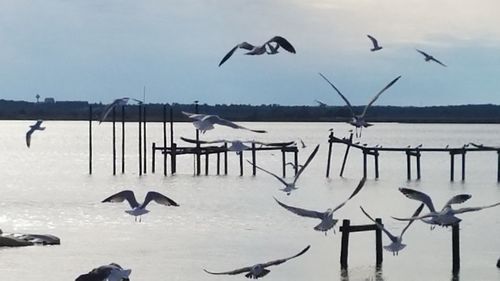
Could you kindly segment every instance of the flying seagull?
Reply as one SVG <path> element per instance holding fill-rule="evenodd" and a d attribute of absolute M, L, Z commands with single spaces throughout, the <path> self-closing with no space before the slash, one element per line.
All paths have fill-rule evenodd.
<path fill-rule="evenodd" d="M 431 55 L 430 55 L 423 51 L 418 49 L 416 49 L 416 51 L 422 54 L 426 58 L 424 58 L 426 62 L 431 61 L 433 61 L 445 67 L 448 66 L 444 64 L 440 61 L 435 58 Z"/>
<path fill-rule="evenodd" d="M 33 125 L 28 126 L 30 127 L 30 128 L 26 134 L 26 144 L 28 148 L 30 147 L 31 139 L 32 134 L 37 130 L 43 131 L 44 129 L 45 131 L 45 127 L 41 127 L 42 122 L 44 121 L 40 120 L 39 120 Z"/>
<path fill-rule="evenodd" d="M 370 49 L 372 52 L 377 51 L 382 49 L 383 47 L 379 45 L 377 40 L 372 36 L 371 35 L 367 35 L 368 38 L 372 41 L 373 47 L 374 48 Z"/>
<path fill-rule="evenodd" d="M 343 202 L 333 209 L 330 208 L 322 212 L 304 209 L 299 208 L 290 206 L 283 203 L 274 198 L 277 203 L 284 208 L 291 212 L 296 214 L 300 216 L 318 219 L 322 220 L 319 224 L 314 227 L 314 230 L 324 232 L 327 236 L 327 231 L 334 227 L 338 220 L 333 218 L 333 213 L 342 207 L 352 198 L 359 192 L 364 185 L 366 178 L 362 178 L 358 185 L 350 196 Z"/>
<path fill-rule="evenodd" d="M 307 147 L 303 140 L 301 139 L 299 139 L 299 140 L 301 144 L 301 148 L 303 149 Z"/>
<path fill-rule="evenodd" d="M 244 150 L 248 150 L 252 148 L 246 144 L 254 144 L 262 146 L 268 146 L 283 147 L 288 146 L 294 144 L 293 140 L 292 142 L 287 142 L 267 143 L 253 140 L 248 141 L 236 140 L 230 140 L 224 139 L 209 141 L 196 140 L 187 138 L 181 137 L 182 140 L 191 143 L 198 144 L 196 143 L 203 144 L 226 143 L 230 144 L 228 148 L 229 151 L 235 151 L 238 155 Z"/>
<path fill-rule="evenodd" d="M 247 160 L 247 162 L 254 166 L 258 169 L 263 171 L 274 177 L 278 180 L 285 186 L 281 191 L 283 191 L 287 193 L 287 195 L 291 195 L 290 194 L 293 190 L 297 189 L 296 184 L 297 181 L 300 176 L 307 166 L 312 160 L 317 152 L 319 148 L 319 145 L 317 145 L 313 152 L 310 155 L 306 161 L 300 169 L 299 169 L 292 182 L 287 182 L 283 179 L 275 174 L 268 171 L 262 168 Z"/>
<path fill-rule="evenodd" d="M 131 269 L 124 269 L 119 265 L 115 263 L 111 263 L 111 264 L 98 267 L 89 272 L 90 273 L 80 275 L 75 281 L 130 281 L 129 277 L 131 273 Z"/>
<path fill-rule="evenodd" d="M 360 208 L 365 215 L 372 221 L 376 224 L 378 228 L 384 232 L 389 238 L 391 240 L 391 244 L 384 246 L 384 249 L 393 253 L 393 255 L 398 255 L 398 252 L 402 250 L 406 247 L 406 244 L 403 244 L 402 241 L 403 236 L 406 231 L 413 222 L 415 220 L 411 220 L 401 232 L 400 236 L 396 236 L 392 234 L 381 224 L 376 221 L 360 206 Z M 422 210 L 424 206 L 423 202 L 415 211 L 412 216 L 413 217 L 418 216 Z"/>
<path fill-rule="evenodd" d="M 102 123 L 113 109 L 113 108 L 121 106 L 126 105 L 131 98 L 127 97 L 122 97 L 124 98 L 115 99 L 111 104 L 107 105 L 102 113 L 99 123 L 99 124 Z M 132 98 L 132 100 L 137 102 L 142 105 L 142 101 L 135 99 Z"/>
<path fill-rule="evenodd" d="M 204 133 L 208 130 L 214 129 L 214 124 L 222 125 L 223 126 L 227 126 L 236 129 L 243 129 L 258 133 L 266 133 L 266 130 L 254 130 L 246 128 L 228 120 L 221 118 L 217 115 L 212 115 L 198 114 L 186 112 L 182 111 L 182 113 L 191 119 L 194 119 L 193 123 L 194 127 Z"/>
<path fill-rule="evenodd" d="M 422 192 L 407 188 L 399 188 L 400 191 L 407 197 L 414 200 L 420 201 L 426 205 L 430 211 L 428 214 L 418 216 L 414 216 L 410 218 L 393 218 L 397 220 L 406 221 L 419 219 L 426 223 L 431 224 L 431 229 L 433 229 L 435 225 L 446 226 L 446 227 L 460 222 L 462 220 L 454 215 L 468 212 L 477 211 L 487 208 L 494 207 L 500 205 L 500 202 L 495 204 L 479 207 L 470 207 L 457 209 L 453 209 L 451 205 L 465 202 L 473 196 L 466 194 L 460 194 L 453 197 L 448 201 L 440 211 L 436 211 L 436 210 L 430 197 L 426 194 Z"/>
<path fill-rule="evenodd" d="M 370 101 L 365 107 L 361 115 L 356 115 L 353 110 L 352 106 L 345 96 L 326 78 L 323 74 L 319 73 L 320 76 L 329 83 L 332 87 L 340 96 L 346 103 L 351 113 L 352 117 L 349 123 L 354 126 L 355 126 L 356 130 L 356 137 L 358 137 L 358 128 L 360 129 L 359 134 L 359 138 L 361 135 L 361 131 L 363 127 L 368 127 L 373 125 L 368 123 L 365 120 L 365 116 L 368 109 L 377 99 L 380 95 L 394 84 L 397 80 L 401 78 L 401 76 L 399 76 L 393 80 L 374 96 Z"/>
<path fill-rule="evenodd" d="M 284 38 L 280 36 L 275 36 L 260 46 L 255 46 L 246 42 L 242 42 L 231 49 L 223 58 L 219 64 L 219 68 L 226 60 L 228 60 L 238 48 L 244 49 L 249 51 L 244 54 L 249 55 L 257 55 L 268 54 L 270 55 L 277 54 L 280 47 L 291 53 L 296 53 L 294 47 Z"/>
<path fill-rule="evenodd" d="M 247 272 L 249 272 L 244 276 L 250 279 L 257 279 L 263 277 L 268 274 L 271 270 L 265 269 L 268 267 L 278 265 L 302 255 L 309 250 L 310 246 L 309 245 L 297 254 L 293 256 L 264 263 L 259 263 L 252 266 L 245 267 L 225 272 L 211 272 L 205 269 L 202 269 L 207 273 L 215 275 L 235 275 Z"/>
<path fill-rule="evenodd" d="M 139 215 L 139 223 L 141 220 L 141 216 L 150 212 L 145 208 L 151 201 L 155 201 L 156 203 L 161 204 L 167 206 L 179 206 L 176 202 L 158 192 L 150 191 L 147 193 L 143 203 L 139 204 L 136 199 L 133 191 L 129 190 L 124 190 L 113 195 L 103 200 L 102 203 L 109 202 L 113 203 L 122 202 L 127 200 L 130 205 L 131 209 L 124 212 L 135 217 L 136 222 Z"/>
<path fill-rule="evenodd" d="M 319 100 L 315 99 L 315 101 L 318 105 L 320 107 L 326 107 L 327 105 L 327 104 Z"/>

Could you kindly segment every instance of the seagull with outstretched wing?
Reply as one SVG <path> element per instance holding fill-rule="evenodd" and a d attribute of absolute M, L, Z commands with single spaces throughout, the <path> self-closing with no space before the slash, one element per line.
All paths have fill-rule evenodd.
<path fill-rule="evenodd" d="M 196 129 L 200 130 L 202 134 L 209 130 L 214 129 L 214 125 L 216 124 L 236 129 L 242 129 L 258 133 L 265 133 L 268 131 L 262 130 L 255 130 L 244 127 L 237 124 L 231 121 L 222 118 L 217 115 L 196 114 L 182 111 L 182 113 L 191 119 L 194 119 L 193 124 Z"/>
<path fill-rule="evenodd" d="M 378 41 L 372 36 L 371 35 L 367 35 L 367 36 L 371 41 L 373 45 L 373 48 L 369 50 L 373 51 L 371 52 L 377 51 L 382 49 L 383 47 L 379 45 Z"/>
<path fill-rule="evenodd" d="M 265 269 L 268 267 L 278 265 L 302 255 L 309 250 L 310 246 L 308 246 L 297 254 L 293 256 L 286 258 L 279 259 L 264 263 L 259 263 L 252 266 L 245 267 L 237 269 L 231 271 L 221 272 L 213 272 L 203 269 L 207 273 L 215 275 L 235 275 L 248 272 L 244 276 L 250 279 L 257 279 L 263 277 L 268 274 L 271 270 Z"/>
<path fill-rule="evenodd" d="M 416 50 L 416 51 L 423 55 L 426 62 L 433 61 L 445 67 L 448 66 L 446 65 L 440 61 L 436 59 L 436 58 L 421 50 L 417 49 Z"/>
<path fill-rule="evenodd" d="M 41 120 L 39 120 L 33 125 L 28 126 L 30 127 L 30 128 L 26 134 L 26 144 L 28 148 L 30 147 L 32 134 L 37 130 L 43 131 L 44 129 L 45 131 L 45 127 L 41 127 L 42 122 L 44 122 Z"/>
<path fill-rule="evenodd" d="M 364 185 L 367 178 L 362 178 L 355 189 L 349 197 L 343 202 L 336 207 L 332 209 L 330 208 L 325 211 L 320 212 L 320 211 L 309 210 L 295 207 L 287 205 L 274 198 L 277 203 L 284 208 L 291 212 L 296 214 L 300 216 L 318 219 L 322 220 L 319 224 L 314 227 L 314 230 L 324 232 L 327 236 L 327 231 L 334 227 L 338 220 L 333 218 L 333 214 L 342 207 L 359 192 Z"/>
<path fill-rule="evenodd" d="M 176 202 L 162 194 L 157 192 L 151 191 L 147 193 L 143 203 L 139 204 L 136 199 L 133 191 L 129 190 L 125 190 L 112 195 L 101 202 L 104 203 L 108 202 L 112 203 L 116 203 L 126 201 L 129 203 L 131 209 L 124 212 L 135 217 L 136 222 L 139 215 L 139 223 L 141 220 L 141 216 L 150 212 L 145 207 L 152 201 L 165 206 L 179 206 Z"/>
<path fill-rule="evenodd" d="M 99 122 L 99 124 L 103 122 L 109 114 L 110 113 L 111 113 L 113 109 L 117 107 L 126 105 L 129 101 L 130 99 L 140 104 L 142 104 L 142 101 L 135 99 L 127 97 L 123 97 L 123 98 L 116 99 L 110 104 L 105 107 L 101 115 Z"/>
<path fill-rule="evenodd" d="M 119 265 L 115 263 L 112 263 L 108 265 L 104 265 L 94 269 L 88 273 L 80 275 L 75 281 L 130 281 L 129 276 L 131 273 L 131 269 L 124 269 Z"/>
<path fill-rule="evenodd" d="M 291 53 L 296 53 L 295 49 L 288 40 L 280 36 L 275 36 L 263 44 L 259 46 L 255 46 L 247 42 L 243 42 L 238 44 L 229 51 L 223 58 L 219 63 L 219 67 L 232 56 L 235 51 L 240 48 L 249 51 L 244 54 L 247 55 L 259 55 L 268 54 L 270 55 L 277 54 L 280 47 Z"/>
<path fill-rule="evenodd" d="M 283 147 L 288 146 L 294 144 L 294 141 L 288 142 L 281 142 L 271 143 L 263 142 L 252 140 L 245 141 L 239 140 L 233 140 L 223 139 L 215 140 L 211 141 L 197 140 L 181 137 L 182 140 L 191 143 L 198 144 L 215 144 L 219 143 L 223 144 L 225 143 L 229 144 L 228 149 L 229 151 L 233 151 L 239 154 L 244 150 L 248 150 L 251 149 L 251 145 L 254 144 L 262 146 Z"/>

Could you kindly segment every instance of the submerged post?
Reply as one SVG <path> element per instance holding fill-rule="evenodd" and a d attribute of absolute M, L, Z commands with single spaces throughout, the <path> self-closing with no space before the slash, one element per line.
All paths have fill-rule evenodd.
<path fill-rule="evenodd" d="M 346 150 L 344 156 L 342 165 L 340 173 L 340 177 L 344 176 L 343 175 L 344 170 L 348 155 L 352 142 L 353 137 L 353 133 L 351 133 L 349 138 L 349 142 L 346 148 Z"/>
<path fill-rule="evenodd" d="M 379 154 L 377 150 L 375 150 L 374 154 L 375 170 L 375 178 L 378 179 L 379 177 L 379 171 L 378 158 Z"/>
<path fill-rule="evenodd" d="M 255 144 L 253 141 L 251 146 L 252 158 L 252 164 L 253 162 L 252 169 L 252 175 L 255 176 L 256 174 L 256 155 Z"/>
<path fill-rule="evenodd" d="M 166 105 L 163 105 L 163 151 L 163 173 L 165 177 L 167 174 L 167 155 L 166 151 L 167 145 L 166 123 Z"/>
<path fill-rule="evenodd" d="M 171 174 L 175 174 L 176 172 L 176 161 L 177 145 L 176 143 L 172 143 L 171 146 Z"/>
<path fill-rule="evenodd" d="M 458 273 L 460 268 L 460 255 L 459 234 L 459 223 L 457 223 L 452 225 L 452 247 L 453 263 L 452 270 L 454 274 Z"/>
<path fill-rule="evenodd" d="M 227 147 L 228 149 L 227 143 L 224 143 L 224 153 L 223 151 L 224 155 L 224 174 L 227 175 L 228 173 L 228 158 Z"/>
<path fill-rule="evenodd" d="M 454 181 L 454 156 L 455 156 L 453 152 L 450 151 L 450 181 Z"/>
<path fill-rule="evenodd" d="M 367 176 L 367 153 L 365 149 L 363 149 L 363 177 L 366 178 Z"/>
<path fill-rule="evenodd" d="M 142 120 L 142 107 L 140 104 L 138 107 L 138 140 L 139 160 L 139 175 L 142 175 L 142 124 L 141 126 Z"/>
<path fill-rule="evenodd" d="M 146 110 L 146 105 L 144 105 L 143 112 L 143 148 L 144 150 L 143 155 L 143 173 L 146 174 L 147 170 L 147 131 Z"/>
<path fill-rule="evenodd" d="M 284 149 L 284 148 L 281 149 L 282 155 L 282 170 L 283 178 L 287 177 L 286 176 L 286 153 Z"/>
<path fill-rule="evenodd" d="M 383 260 L 383 256 L 382 237 L 382 231 L 378 226 L 375 230 L 376 238 L 376 267 L 380 267 L 382 264 Z M 382 220 L 380 218 L 376 218 L 375 220 L 378 225 L 383 225 L 382 222 Z"/>
<path fill-rule="evenodd" d="M 155 171 L 155 162 L 156 148 L 156 144 L 154 141 L 152 144 L 152 162 L 151 171 L 154 175 Z"/>
<path fill-rule="evenodd" d="M 112 112 L 112 139 L 113 145 L 112 149 L 113 159 L 113 175 L 116 175 L 116 129 L 116 114 L 115 107 L 113 107 Z"/>
<path fill-rule="evenodd" d="M 296 150 L 298 149 L 294 150 L 294 167 L 295 175 L 297 175 L 299 167 L 298 160 L 298 150 Z"/>
<path fill-rule="evenodd" d="M 196 175 L 200 175 L 201 169 L 201 165 L 200 161 L 201 159 L 200 150 L 199 135 L 199 131 L 200 130 L 196 129 Z M 195 101 L 195 113 L 198 114 L 199 112 L 198 101 Z"/>
<path fill-rule="evenodd" d="M 243 152 L 242 150 L 239 154 L 239 158 L 240 170 L 240 176 L 243 176 Z"/>
<path fill-rule="evenodd" d="M 341 230 L 342 231 L 341 246 L 341 253 L 340 257 L 341 269 L 347 269 L 348 265 L 348 250 L 350 227 L 350 220 L 344 219 L 343 222 Z"/>
<path fill-rule="evenodd" d="M 217 152 L 217 171 L 216 169 L 217 175 L 220 175 L 220 152 Z"/>
<path fill-rule="evenodd" d="M 89 109 L 89 174 L 92 174 L 92 107 L 90 104 Z M 500 162 L 500 155 L 499 157 L 499 164 Z"/>
<path fill-rule="evenodd" d="M 464 149 L 462 152 L 462 181 L 466 180 L 465 179 L 465 156 L 466 152 Z"/>
<path fill-rule="evenodd" d="M 497 150 L 497 182 L 500 182 L 500 150 Z"/>
<path fill-rule="evenodd" d="M 122 162 L 121 169 L 121 173 L 124 174 L 125 172 L 125 106 L 123 105 L 121 109 L 121 113 L 122 131 L 122 141 L 121 158 Z"/>
<path fill-rule="evenodd" d="M 174 142 L 174 136 L 173 119 L 173 109 L 174 108 L 170 107 L 169 115 L 170 121 L 170 145 L 172 146 Z"/>
<path fill-rule="evenodd" d="M 208 149 L 205 154 L 205 175 L 208 175 L 209 173 L 209 154 Z"/>
<path fill-rule="evenodd" d="M 330 172 L 330 167 L 331 157 L 333 141 L 333 132 L 330 132 L 329 139 L 328 138 L 329 145 L 328 154 L 327 163 L 327 167 L 326 176 L 328 179 Z M 343 170 L 341 173 L 342 174 Z"/>
<path fill-rule="evenodd" d="M 407 180 L 410 181 L 411 179 L 411 158 L 410 151 L 408 150 L 406 150 L 407 169 Z"/>
<path fill-rule="evenodd" d="M 417 151 L 416 158 L 417 176 L 417 180 L 420 180 L 421 178 L 421 168 L 420 161 L 421 155 L 420 151 Z"/>

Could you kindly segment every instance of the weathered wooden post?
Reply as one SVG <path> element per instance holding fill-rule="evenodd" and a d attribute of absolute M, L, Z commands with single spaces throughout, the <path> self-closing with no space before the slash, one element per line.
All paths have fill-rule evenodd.
<path fill-rule="evenodd" d="M 143 157 L 143 173 L 146 174 L 147 172 L 147 120 L 146 109 L 146 105 L 144 105 L 143 112 L 143 150 L 144 148 Z"/>
<path fill-rule="evenodd" d="M 116 114 L 115 107 L 113 107 L 112 112 L 112 140 L 113 144 L 112 148 L 113 160 L 113 175 L 116 175 Z"/>
<path fill-rule="evenodd" d="M 409 150 L 406 150 L 407 167 L 407 180 L 410 181 L 411 179 L 411 154 Z"/>
<path fill-rule="evenodd" d="M 252 164 L 253 162 L 252 169 L 252 175 L 255 176 L 256 174 L 256 156 L 255 143 L 252 142 L 251 148 L 252 158 Z"/>
<path fill-rule="evenodd" d="M 353 133 L 351 133 L 349 139 L 349 143 L 347 145 L 343 160 L 343 161 L 340 173 L 340 177 L 344 176 L 343 175 L 344 170 L 348 155 L 351 145 L 352 145 Z"/>
<path fill-rule="evenodd" d="M 209 173 L 209 152 L 207 148 L 205 155 L 205 175 L 208 175 Z"/>
<path fill-rule="evenodd" d="M 228 155 L 227 150 L 228 152 L 227 147 L 228 149 L 227 143 L 224 143 L 224 153 L 223 151 L 224 155 L 224 174 L 227 175 L 228 173 Z"/>
<path fill-rule="evenodd" d="M 497 150 L 497 182 L 500 182 L 500 150 Z"/>
<path fill-rule="evenodd" d="M 92 118 L 92 105 L 89 105 L 89 174 L 92 174 Z M 500 151 L 499 153 L 499 166 L 500 164 Z M 500 171 L 499 173 L 499 178 L 500 176 Z"/>
<path fill-rule="evenodd" d="M 299 169 L 298 158 L 298 149 L 295 149 L 294 152 L 294 165 L 295 175 L 297 175 Z"/>
<path fill-rule="evenodd" d="M 217 175 L 220 175 L 220 152 L 217 152 Z"/>
<path fill-rule="evenodd" d="M 364 149 L 362 150 L 363 154 L 363 177 L 367 178 L 367 153 L 366 149 Z"/>
<path fill-rule="evenodd" d="M 328 141 L 329 143 L 328 155 L 327 162 L 327 166 L 326 177 L 329 178 L 330 171 L 331 157 L 333 141 L 333 136 L 334 136 L 333 132 L 330 132 Z"/>
<path fill-rule="evenodd" d="M 283 178 L 287 177 L 286 176 L 286 153 L 284 148 L 281 148 L 282 156 L 282 170 Z"/>
<path fill-rule="evenodd" d="M 173 118 L 173 109 L 174 108 L 170 107 L 169 115 L 170 121 L 170 142 L 171 146 L 173 145 L 174 141 L 174 135 Z"/>
<path fill-rule="evenodd" d="M 172 143 L 171 146 L 171 174 L 175 174 L 176 172 L 176 161 L 177 145 L 176 143 Z"/>
<path fill-rule="evenodd" d="M 459 272 L 460 266 L 460 255 L 459 234 L 459 223 L 457 223 L 452 225 L 452 254 L 453 258 L 452 271 L 455 274 Z"/>
<path fill-rule="evenodd" d="M 138 140 L 139 160 L 139 174 L 141 177 L 142 173 L 142 107 L 139 103 L 138 110 Z"/>
<path fill-rule="evenodd" d="M 383 261 L 383 256 L 382 237 L 382 231 L 378 226 L 375 230 L 376 238 L 376 266 L 377 268 L 381 266 Z M 375 220 L 377 224 L 382 225 L 382 221 L 380 218 L 376 218 Z"/>
<path fill-rule="evenodd" d="M 421 154 L 419 150 L 417 149 L 416 155 L 416 159 L 417 163 L 416 161 L 417 173 L 417 180 L 420 180 L 421 178 L 421 167 L 420 162 Z"/>
<path fill-rule="evenodd" d="M 350 220 L 344 219 L 343 222 L 341 229 L 342 233 L 341 244 L 341 253 L 340 257 L 341 269 L 347 269 L 348 265 L 348 246 L 349 242 L 350 226 Z"/>
<path fill-rule="evenodd" d="M 461 154 L 462 154 L 462 181 L 466 180 L 465 179 L 465 158 L 466 150 L 464 149 Z"/>
<path fill-rule="evenodd" d="M 453 152 L 454 151 L 450 151 L 450 181 L 454 181 L 454 156 L 455 156 Z"/>
<path fill-rule="evenodd" d="M 240 170 L 240 176 L 243 176 L 243 152 L 242 150 L 239 154 L 239 158 Z"/>
<path fill-rule="evenodd" d="M 165 177 L 167 174 L 167 143 L 166 124 L 166 113 L 167 109 L 165 103 L 163 106 L 163 151 L 163 173 Z"/>
<path fill-rule="evenodd" d="M 374 154 L 375 170 L 375 178 L 378 179 L 379 177 L 379 171 L 378 158 L 379 154 L 378 150 L 375 150 L 373 156 Z"/>
<path fill-rule="evenodd" d="M 121 173 L 124 174 L 125 172 L 125 106 L 123 105 L 121 109 L 121 114 L 122 132 L 122 141 L 121 158 L 122 162 L 121 169 Z"/>
<path fill-rule="evenodd" d="M 199 135 L 199 131 L 200 130 L 196 129 L 196 175 L 200 175 L 201 169 L 201 159 L 200 150 Z M 199 112 L 198 101 L 195 101 L 195 113 L 198 114 Z"/>
<path fill-rule="evenodd" d="M 156 148 L 156 144 L 154 141 L 152 144 L 152 162 L 151 171 L 154 175 L 155 171 L 155 164 Z"/>

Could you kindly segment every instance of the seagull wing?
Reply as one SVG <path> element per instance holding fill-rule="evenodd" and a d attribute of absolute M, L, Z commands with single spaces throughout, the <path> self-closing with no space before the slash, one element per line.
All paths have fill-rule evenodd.
<path fill-rule="evenodd" d="M 429 59 L 445 67 L 447 67 L 447 65 L 446 65 L 440 61 L 433 57 L 432 57 Z"/>
<path fill-rule="evenodd" d="M 402 77 L 400 76 L 399 76 L 393 80 L 387 85 L 378 93 L 374 96 L 370 102 L 366 105 L 362 114 L 361 115 L 362 117 L 365 116 L 366 113 L 369 107 L 377 100 L 380 95 L 394 84 L 398 80 Z"/>
<path fill-rule="evenodd" d="M 360 208 L 365 215 L 366 216 L 374 223 L 375 223 L 378 228 L 384 232 L 388 236 L 391 241 L 396 242 L 397 242 L 397 237 L 392 234 L 381 224 L 376 221 L 360 206 Z"/>
<path fill-rule="evenodd" d="M 418 49 L 415 50 L 420 53 L 426 57 L 427 58 L 431 57 L 431 56 L 423 51 L 422 51 Z"/>
<path fill-rule="evenodd" d="M 243 129 L 258 133 L 266 133 L 266 131 L 264 130 L 255 130 L 244 127 L 237 124 L 233 122 L 219 117 L 220 116 L 215 115 L 211 115 L 211 116 L 204 119 L 205 120 L 209 119 L 211 121 L 214 123 L 221 125 L 230 127 L 236 129 Z"/>
<path fill-rule="evenodd" d="M 450 205 L 454 204 L 458 204 L 462 203 L 466 201 L 472 197 L 472 195 L 468 194 L 460 194 L 453 197 L 445 204 L 443 208 L 450 207 L 451 207 Z"/>
<path fill-rule="evenodd" d="M 418 217 L 421 212 L 425 204 L 422 203 L 415 211 L 412 216 L 413 217 Z M 414 221 L 415 220 L 411 220 L 402 231 L 401 234 L 401 238 L 403 235 L 409 227 Z"/>
<path fill-rule="evenodd" d="M 419 220 L 424 218 L 435 217 L 436 215 L 436 213 L 434 212 L 433 212 L 423 215 L 407 218 L 403 218 L 393 217 L 391 216 L 393 219 L 401 221 L 408 221 Z"/>
<path fill-rule="evenodd" d="M 40 128 L 41 123 L 42 125 L 43 120 L 37 120 L 37 121 L 33 126 L 37 128 Z"/>
<path fill-rule="evenodd" d="M 135 208 L 139 206 L 139 205 L 136 199 L 133 191 L 129 190 L 125 190 L 120 192 L 119 192 L 103 200 L 102 203 L 109 202 L 113 203 L 122 202 L 126 200 L 127 200 L 131 207 L 131 208 Z"/>
<path fill-rule="evenodd" d="M 454 209 L 454 214 L 466 213 L 467 212 L 477 211 L 488 208 L 494 207 L 500 205 L 500 201 L 499 203 L 497 203 L 490 205 L 478 207 L 471 207 L 463 208 L 455 210 Z"/>
<path fill-rule="evenodd" d="M 268 143 L 256 141 L 250 141 L 252 142 L 250 143 L 254 142 L 253 143 L 262 145 L 267 146 L 289 146 L 293 144 L 295 143 L 292 141 L 288 142 L 284 142 Z"/>
<path fill-rule="evenodd" d="M 250 267 L 246 267 L 238 269 L 232 270 L 233 271 L 219 272 L 212 272 L 205 269 L 203 269 L 205 272 L 210 274 L 217 275 L 234 275 L 246 272 L 250 272 L 252 268 L 251 265 Z"/>
<path fill-rule="evenodd" d="M 204 114 L 199 114 L 193 113 L 182 111 L 183 114 L 187 116 L 187 117 L 191 119 L 200 120 L 201 120 L 208 116 Z"/>
<path fill-rule="evenodd" d="M 33 127 L 31 127 L 26 134 L 26 144 L 29 149 L 31 141 L 31 136 L 35 130 Z"/>
<path fill-rule="evenodd" d="M 218 143 L 222 143 L 226 142 L 229 143 L 232 141 L 223 139 L 218 140 L 208 141 L 199 140 L 197 141 L 193 139 L 182 137 L 181 136 L 181 140 L 186 141 L 184 142 L 192 143 L 197 144 L 195 143 L 206 144 Z"/>
<path fill-rule="evenodd" d="M 427 206 L 431 212 L 436 212 L 432 201 L 430 197 L 426 194 L 422 192 L 407 188 L 399 188 L 400 192 L 401 192 L 407 197 L 411 199 L 420 201 L 426 205 L 428 205 Z"/>
<path fill-rule="evenodd" d="M 289 260 L 297 257 L 302 255 L 309 250 L 310 246 L 309 244 L 307 247 L 302 250 L 302 251 L 295 255 L 290 257 L 276 260 L 261 264 L 265 268 L 267 267 L 281 264 Z"/>
<path fill-rule="evenodd" d="M 273 197 L 278 204 L 289 211 L 296 214 L 300 216 L 312 218 L 322 219 L 323 217 L 323 213 L 321 212 L 294 207 L 287 205 L 281 202 L 275 198 Z"/>
<path fill-rule="evenodd" d="M 235 51 L 239 48 L 245 49 L 247 50 L 251 50 L 255 48 L 254 46 L 246 42 L 242 42 L 231 49 L 223 58 L 220 62 L 219 65 L 219 67 L 232 56 Z"/>
<path fill-rule="evenodd" d="M 349 197 L 349 198 L 344 201 L 331 211 L 333 213 L 342 207 L 352 198 L 359 192 L 364 185 L 367 178 L 363 177 L 358 184 L 358 185 L 353 192 Z"/>
<path fill-rule="evenodd" d="M 329 81 L 323 74 L 319 73 L 320 76 L 330 84 L 333 88 L 340 96 L 346 103 L 348 107 L 351 112 L 352 116 L 355 116 L 352 106 L 345 96 Z"/>
<path fill-rule="evenodd" d="M 379 47 L 378 42 L 375 38 L 370 35 L 367 35 L 367 37 L 371 40 L 374 47 L 374 48 L 378 48 Z"/>
<path fill-rule="evenodd" d="M 154 201 L 159 204 L 161 204 L 167 206 L 179 206 L 176 202 L 162 194 L 157 192 L 151 191 L 149 192 L 148 192 L 146 196 L 143 204 L 141 204 L 140 208 L 145 208 L 148 204 L 149 202 Z"/>
<path fill-rule="evenodd" d="M 100 119 L 99 124 L 102 123 L 113 109 L 116 106 L 123 100 L 121 99 L 116 99 L 110 104 L 106 106 L 102 114 Z"/>
<path fill-rule="evenodd" d="M 295 184 L 296 183 L 298 179 L 301 174 L 312 160 L 318 151 L 320 145 L 317 145 L 316 147 L 310 155 L 307 160 L 303 165 L 298 171 L 296 175 L 295 176 L 293 183 Z"/>
<path fill-rule="evenodd" d="M 277 43 L 279 46 L 291 53 L 296 53 L 295 49 L 294 48 L 289 41 L 284 38 L 280 36 L 276 36 L 274 37 L 265 43 L 266 44 L 273 42 Z"/>
<path fill-rule="evenodd" d="M 289 184 L 286 182 L 280 177 L 275 174 L 264 169 L 258 166 L 247 160 L 247 162 L 254 166 L 258 169 L 269 174 L 270 175 L 276 178 L 277 179 L 286 186 Z"/>

